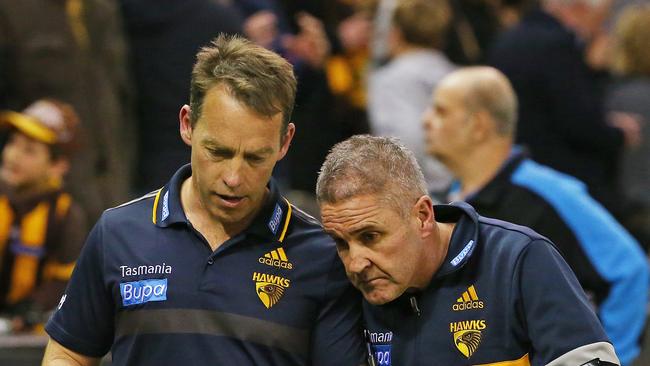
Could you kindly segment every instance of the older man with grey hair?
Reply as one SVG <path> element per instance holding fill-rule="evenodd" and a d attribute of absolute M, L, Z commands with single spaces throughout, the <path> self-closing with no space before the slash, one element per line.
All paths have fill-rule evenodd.
<path fill-rule="evenodd" d="M 479 216 L 471 206 L 463 203 L 434 206 L 426 192 L 423 176 L 412 153 L 396 140 L 384 137 L 356 136 L 334 146 L 323 165 L 317 183 L 317 195 L 325 229 L 334 240 L 349 279 L 364 296 L 364 315 L 366 327 L 366 340 L 371 351 L 371 365 L 439 365 L 494 364 L 571 366 L 582 365 L 618 365 L 619 361 L 600 324 L 573 274 L 551 242 L 528 228 Z"/>
<path fill-rule="evenodd" d="M 590 196 L 582 182 L 531 160 L 525 150 L 512 144 L 517 121 L 517 99 L 507 78 L 498 70 L 488 67 L 469 67 L 460 69 L 444 78 L 433 94 L 432 102 L 425 119 L 428 150 L 448 166 L 457 179 L 448 196 L 449 200 L 462 199 L 472 205 L 480 214 L 528 226 L 553 241 L 561 252 L 593 304 L 606 332 L 624 365 L 628 365 L 639 353 L 639 341 L 646 316 L 649 282 L 647 261 L 639 245 L 611 215 Z M 621 258 L 625 258 L 625 266 L 620 265 Z"/>

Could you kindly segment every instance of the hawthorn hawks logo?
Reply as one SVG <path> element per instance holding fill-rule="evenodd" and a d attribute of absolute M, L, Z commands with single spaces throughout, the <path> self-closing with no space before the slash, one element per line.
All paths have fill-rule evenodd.
<path fill-rule="evenodd" d="M 486 329 L 486 324 L 485 320 L 469 320 L 450 323 L 450 331 L 453 335 L 454 346 L 467 358 L 469 359 L 479 347 L 482 339 L 482 330 Z"/>
<path fill-rule="evenodd" d="M 267 309 L 277 304 L 284 294 L 285 290 L 290 287 L 290 280 L 279 276 L 262 273 L 254 272 L 252 278 L 255 282 L 256 294 Z"/>

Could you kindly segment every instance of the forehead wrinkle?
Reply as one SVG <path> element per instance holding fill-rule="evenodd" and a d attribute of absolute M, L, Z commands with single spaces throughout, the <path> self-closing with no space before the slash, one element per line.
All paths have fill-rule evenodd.
<path fill-rule="evenodd" d="M 351 232 L 358 231 L 360 228 L 371 225 L 378 225 L 379 221 L 376 219 L 377 215 L 378 207 L 373 205 L 368 205 L 367 207 L 357 208 L 346 208 L 342 209 L 328 208 L 324 207 L 322 215 L 323 223 L 328 226 L 337 226 L 345 228 L 346 231 Z"/>

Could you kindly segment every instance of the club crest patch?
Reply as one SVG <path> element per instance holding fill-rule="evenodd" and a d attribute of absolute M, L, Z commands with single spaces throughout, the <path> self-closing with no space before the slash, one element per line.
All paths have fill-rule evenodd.
<path fill-rule="evenodd" d="M 475 330 L 467 330 L 454 333 L 454 343 L 457 348 L 466 358 L 470 358 L 479 346 L 481 341 L 482 335 L 481 331 Z"/>
<path fill-rule="evenodd" d="M 483 334 L 482 331 L 487 328 L 485 320 L 470 320 L 468 321 L 450 322 L 450 331 L 453 336 L 453 341 L 455 346 L 459 352 L 469 359 L 474 354 L 481 344 Z"/>
<path fill-rule="evenodd" d="M 267 309 L 268 309 L 277 304 L 284 294 L 286 289 L 290 287 L 290 280 L 276 275 L 254 272 L 252 278 L 255 283 L 255 288 L 257 296 Z"/>

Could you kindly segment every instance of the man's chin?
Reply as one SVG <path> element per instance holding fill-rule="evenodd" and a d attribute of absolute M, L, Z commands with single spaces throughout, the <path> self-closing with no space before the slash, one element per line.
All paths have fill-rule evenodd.
<path fill-rule="evenodd" d="M 389 296 L 385 294 L 377 293 L 376 291 L 373 291 L 369 292 L 363 292 L 363 295 L 366 301 L 372 305 L 383 305 L 394 300 L 396 297 Z"/>

